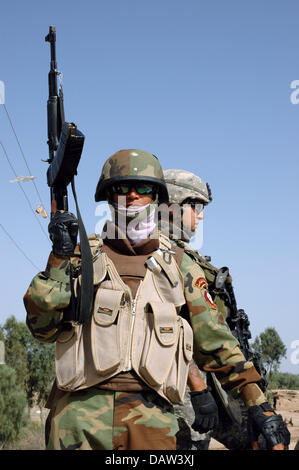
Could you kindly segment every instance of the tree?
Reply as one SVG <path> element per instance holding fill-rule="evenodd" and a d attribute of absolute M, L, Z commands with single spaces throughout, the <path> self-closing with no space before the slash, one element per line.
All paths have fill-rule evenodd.
<path fill-rule="evenodd" d="M 27 362 L 29 373 L 29 378 L 27 386 L 27 394 L 31 405 L 32 403 L 32 398 L 35 397 L 37 405 L 43 406 L 48 396 L 49 388 L 55 377 L 55 348 L 53 344 L 46 344 L 36 341 L 31 335 L 30 342 L 28 343 L 27 354 Z"/>
<path fill-rule="evenodd" d="M 52 344 L 45 344 L 37 341 L 32 335 L 24 322 L 18 322 L 13 315 L 6 322 L 2 328 L 5 344 L 5 356 L 7 365 L 11 366 L 16 371 L 17 383 L 26 393 L 29 406 L 31 406 L 34 398 L 38 404 L 42 406 L 46 400 L 49 388 L 55 376 L 55 346 Z"/>
<path fill-rule="evenodd" d="M 268 327 L 267 329 L 258 336 L 257 336 L 252 344 L 252 348 L 261 353 L 264 362 L 267 368 L 267 371 L 271 377 L 272 371 L 277 371 L 281 362 L 281 359 L 286 356 L 287 349 L 274 327 Z"/>
<path fill-rule="evenodd" d="M 28 329 L 25 324 L 16 320 L 14 316 L 10 316 L 6 321 L 2 329 L 5 345 L 5 360 L 6 364 L 14 369 L 16 373 L 16 382 L 23 390 L 27 390 L 27 386 L 29 377 L 29 373 L 27 363 L 27 354 L 26 350 L 28 335 Z"/>
<path fill-rule="evenodd" d="M 15 441 L 19 436 L 22 429 L 26 425 L 25 411 L 27 403 L 26 400 L 26 394 L 16 382 L 16 372 L 11 367 L 4 365 L 0 365 L 0 424 L 1 422 L 0 431 L 0 448 L 4 448 L 6 444 Z"/>

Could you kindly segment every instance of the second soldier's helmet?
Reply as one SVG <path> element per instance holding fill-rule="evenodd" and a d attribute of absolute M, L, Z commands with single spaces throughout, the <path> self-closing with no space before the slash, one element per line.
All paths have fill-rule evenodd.
<path fill-rule="evenodd" d="M 133 181 L 147 182 L 155 184 L 157 188 L 158 199 L 159 203 L 168 202 L 168 193 L 166 184 L 164 178 L 162 168 L 157 157 L 154 155 L 145 151 L 136 149 L 128 149 L 124 150 L 119 150 L 107 159 L 103 166 L 101 175 L 95 193 L 95 202 L 106 200 L 106 190 L 113 184 L 126 181 L 126 182 Z"/>
<path fill-rule="evenodd" d="M 187 199 L 197 199 L 201 201 L 206 205 L 212 201 L 211 192 L 209 185 L 204 182 L 201 178 L 197 176 L 193 173 L 185 170 L 175 169 L 168 169 L 164 171 L 164 178 L 167 185 L 169 196 L 169 203 L 181 204 Z"/>

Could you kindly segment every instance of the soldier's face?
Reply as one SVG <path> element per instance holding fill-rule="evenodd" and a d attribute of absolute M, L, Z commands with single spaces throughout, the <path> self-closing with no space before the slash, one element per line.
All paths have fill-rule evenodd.
<path fill-rule="evenodd" d="M 136 206 L 144 206 L 152 202 L 153 198 L 152 193 L 148 194 L 139 194 L 134 187 L 131 187 L 129 193 L 125 195 L 120 195 L 116 193 L 112 194 L 113 202 L 121 205 L 125 205 L 125 207 Z"/>
<path fill-rule="evenodd" d="M 195 231 L 198 225 L 200 220 L 203 220 L 204 217 L 203 210 L 200 211 L 195 208 L 197 207 L 192 206 L 189 204 L 184 204 L 183 207 L 183 212 L 182 221 L 185 227 L 191 231 Z"/>

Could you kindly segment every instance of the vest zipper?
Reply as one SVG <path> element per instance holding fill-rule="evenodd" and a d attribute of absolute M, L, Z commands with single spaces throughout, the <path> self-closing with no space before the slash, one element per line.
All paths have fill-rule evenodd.
<path fill-rule="evenodd" d="M 131 370 L 132 368 L 131 356 L 132 340 L 133 330 L 135 322 L 136 312 L 136 308 L 137 300 L 142 281 L 140 281 L 136 294 L 134 299 L 132 299 L 132 305 L 131 318 L 130 331 L 129 344 L 127 357 L 126 364 L 123 370 L 124 371 L 126 372 Z"/>

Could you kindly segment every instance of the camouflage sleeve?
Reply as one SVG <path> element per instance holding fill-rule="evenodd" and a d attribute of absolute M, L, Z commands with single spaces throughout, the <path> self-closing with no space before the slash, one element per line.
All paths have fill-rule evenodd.
<path fill-rule="evenodd" d="M 189 311 L 190 319 L 194 334 L 194 358 L 200 368 L 205 371 L 214 372 L 223 387 L 227 391 L 231 391 L 234 397 L 240 395 L 247 407 L 268 401 L 256 383 L 261 379 L 252 362 L 246 360 L 240 349 L 238 341 L 232 334 L 223 315 L 217 308 L 208 291 L 208 285 L 203 271 L 198 264 L 195 262 L 185 253 L 182 260 L 181 267 L 181 271 L 184 278 L 186 303 Z"/>
<path fill-rule="evenodd" d="M 48 261 L 46 270 L 37 274 L 33 279 L 24 297 L 24 303 L 27 314 L 26 321 L 27 325 L 34 337 L 43 342 L 54 342 L 62 329 L 63 310 L 69 305 L 71 295 L 70 284 L 70 275 L 69 271 L 70 263 L 69 259 L 56 256 L 51 252 Z"/>

